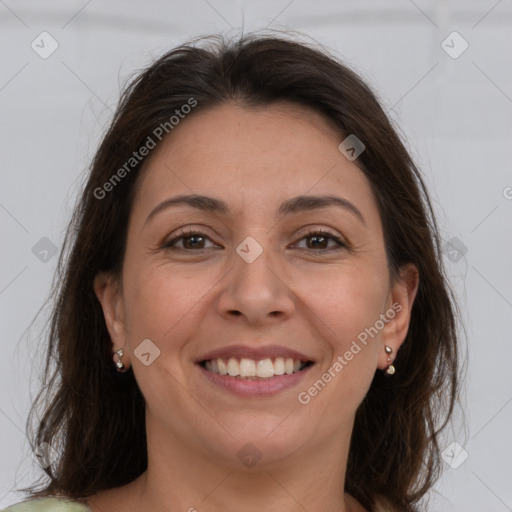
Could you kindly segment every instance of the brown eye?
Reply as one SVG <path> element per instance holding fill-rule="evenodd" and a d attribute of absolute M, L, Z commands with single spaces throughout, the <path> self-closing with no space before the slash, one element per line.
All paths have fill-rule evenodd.
<path fill-rule="evenodd" d="M 186 231 L 188 232 L 183 232 L 178 236 L 174 238 L 170 241 L 165 243 L 163 247 L 164 248 L 176 249 L 181 250 L 203 250 L 208 248 L 204 246 L 206 240 L 210 240 L 207 236 L 200 232 L 196 231 Z M 176 244 L 182 241 L 182 245 L 181 247 Z"/>
<path fill-rule="evenodd" d="M 313 231 L 308 233 L 301 240 L 307 240 L 305 249 L 318 252 L 335 250 L 347 247 L 345 243 L 337 236 L 327 231 Z M 209 248 L 204 246 L 207 240 L 211 241 L 209 237 L 198 231 L 187 231 L 180 234 L 170 241 L 165 243 L 163 248 L 182 250 L 186 251 L 195 250 L 203 250 Z M 329 242 L 334 242 L 334 246 L 329 247 Z M 181 242 L 182 246 L 177 245 Z"/>
<path fill-rule="evenodd" d="M 308 240 L 306 249 L 318 250 L 318 252 L 332 250 L 347 247 L 340 238 L 329 232 L 325 231 L 311 231 L 300 240 Z M 334 247 L 328 247 L 329 240 L 335 243 Z"/>

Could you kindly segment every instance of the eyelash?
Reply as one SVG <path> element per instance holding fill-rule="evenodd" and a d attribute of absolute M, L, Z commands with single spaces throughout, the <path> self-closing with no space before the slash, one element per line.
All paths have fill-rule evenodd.
<path fill-rule="evenodd" d="M 334 241 L 337 243 L 338 247 L 315 250 L 317 249 L 305 249 L 316 252 L 326 252 L 343 249 L 347 249 L 348 247 L 341 238 L 338 237 L 328 231 L 322 230 L 310 230 L 300 239 L 301 240 L 315 236 L 322 236 Z M 187 249 L 174 246 L 176 242 L 183 239 L 195 236 L 200 236 L 209 240 L 211 239 L 201 232 L 196 230 L 191 229 L 182 231 L 179 235 L 163 245 L 162 248 L 165 249 L 176 250 L 189 252 L 190 251 L 194 251 L 194 249 Z M 197 252 L 206 250 L 206 248 L 203 248 L 195 250 Z"/>

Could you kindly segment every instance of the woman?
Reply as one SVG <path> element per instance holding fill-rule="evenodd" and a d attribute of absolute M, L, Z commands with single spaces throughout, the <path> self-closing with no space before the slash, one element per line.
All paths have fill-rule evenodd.
<path fill-rule="evenodd" d="M 47 364 L 57 360 L 57 388 L 34 437 L 33 448 L 59 454 L 43 465 L 50 480 L 39 489 L 29 488 L 31 501 L 6 509 L 13 512 L 45 510 L 136 511 L 145 510 L 416 511 L 440 472 L 438 435 L 451 417 L 458 390 L 458 361 L 453 299 L 442 270 L 439 234 L 421 176 L 371 90 L 352 72 L 324 50 L 284 38 L 249 35 L 229 44 L 216 37 L 199 46 L 193 43 L 172 50 L 141 73 L 125 90 L 111 125 L 93 161 L 91 173 L 69 229 L 60 264 L 61 285 L 52 318 Z"/>

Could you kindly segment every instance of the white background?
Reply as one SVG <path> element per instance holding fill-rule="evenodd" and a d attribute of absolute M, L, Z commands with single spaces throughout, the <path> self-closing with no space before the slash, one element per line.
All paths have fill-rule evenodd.
<path fill-rule="evenodd" d="M 0 53 L 1 163 L 0 219 L 1 239 L 0 292 L 2 351 L 0 362 L 0 508 L 23 499 L 11 489 L 30 484 L 39 471 L 31 457 L 24 431 L 30 400 L 36 393 L 43 352 L 38 346 L 38 333 L 46 313 L 28 330 L 29 325 L 47 297 L 58 256 L 42 263 L 31 249 L 44 236 L 60 248 L 77 191 L 118 98 L 119 88 L 131 73 L 149 63 L 151 59 L 194 36 L 222 31 L 229 35 L 267 28 L 301 30 L 330 48 L 370 83 L 406 138 L 411 153 L 425 175 L 437 211 L 444 241 L 457 237 L 468 250 L 457 262 L 445 257 L 447 269 L 461 303 L 467 330 L 468 369 L 463 398 L 467 427 L 455 426 L 445 437 L 443 448 L 456 440 L 470 455 L 457 470 L 442 462 L 446 470 L 431 496 L 429 511 L 499 512 L 512 510 L 512 387 L 511 383 L 512 247 L 510 232 L 512 185 L 512 4 L 511 0 L 431 1 L 424 0 L 362 1 L 306 0 L 252 1 L 207 0 L 175 1 L 57 1 L 0 0 Z M 470 47 L 456 59 L 450 57 L 440 45 L 451 32 L 458 31 Z M 30 47 L 42 31 L 48 31 L 60 46 L 45 60 Z M 457 50 L 462 46 L 451 37 L 447 42 Z"/>

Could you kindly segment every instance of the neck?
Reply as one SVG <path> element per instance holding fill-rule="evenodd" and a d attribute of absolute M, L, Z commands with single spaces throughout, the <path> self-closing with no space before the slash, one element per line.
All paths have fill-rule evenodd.
<path fill-rule="evenodd" d="M 154 427 L 148 437 L 148 469 L 132 484 L 133 502 L 138 502 L 138 509 L 169 511 L 182 510 L 189 512 L 239 510 L 246 512 L 267 511 L 297 512 L 307 510 L 321 510 L 327 512 L 357 512 L 364 511 L 357 501 L 344 493 L 345 470 L 347 461 L 350 431 L 339 436 L 340 440 L 335 447 L 332 442 L 327 446 L 318 445 L 299 449 L 284 459 L 263 465 L 257 464 L 250 468 L 235 460 L 225 459 L 213 460 L 211 453 L 197 451 L 198 442 L 193 448 L 185 443 L 169 442 L 169 434 Z"/>

